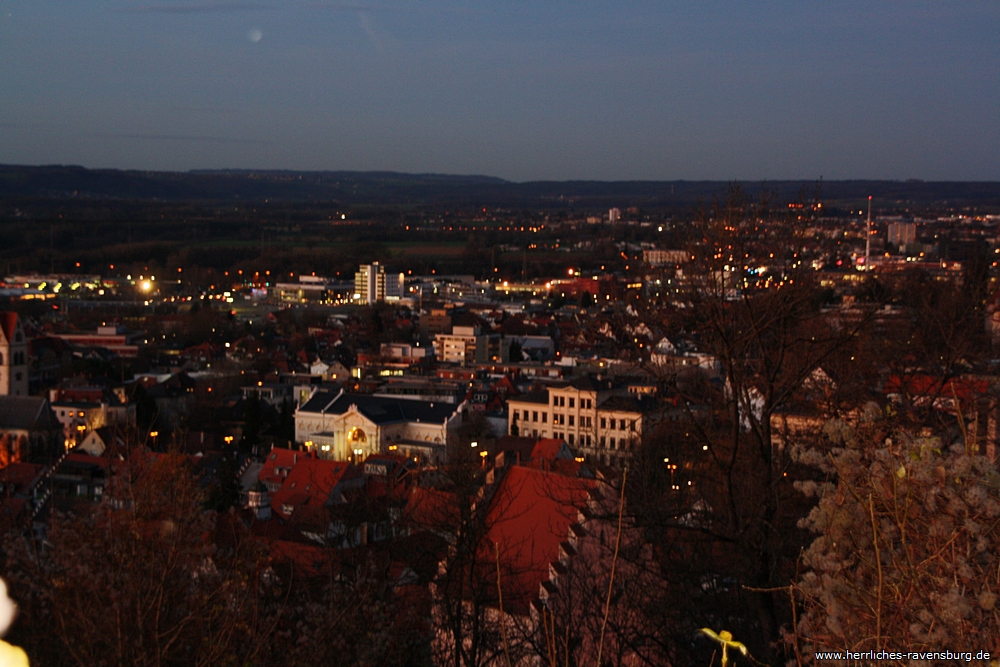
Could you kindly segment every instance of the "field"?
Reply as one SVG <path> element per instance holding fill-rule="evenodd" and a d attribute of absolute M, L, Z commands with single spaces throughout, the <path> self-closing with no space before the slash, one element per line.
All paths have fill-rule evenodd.
<path fill-rule="evenodd" d="M 443 243 L 429 242 L 402 242 L 398 243 L 386 243 L 385 246 L 395 258 L 436 257 L 457 257 L 463 254 L 467 245 L 463 242 L 447 242 Z"/>

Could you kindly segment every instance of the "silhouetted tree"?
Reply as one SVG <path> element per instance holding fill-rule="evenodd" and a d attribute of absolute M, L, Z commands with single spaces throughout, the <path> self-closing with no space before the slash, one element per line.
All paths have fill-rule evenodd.
<path fill-rule="evenodd" d="M 262 402 L 256 393 L 252 392 L 245 400 L 243 422 L 244 420 L 242 435 L 239 446 L 241 452 L 246 453 L 252 452 L 254 447 L 260 445 L 263 422 L 263 413 Z"/>
<path fill-rule="evenodd" d="M 213 540 L 217 526 L 214 513 L 202 510 L 203 498 L 185 457 L 175 454 L 151 455 L 137 448 L 125 460 L 116 463 L 102 503 L 87 507 L 81 505 L 75 514 L 51 519 L 44 544 L 27 537 L 7 541 L 5 576 L 22 603 L 22 616 L 17 632 L 35 664 L 142 666 L 252 664 L 268 634 L 267 620 L 260 614 L 257 574 L 262 568 L 262 555 L 240 526 L 233 524 L 224 546 Z"/>

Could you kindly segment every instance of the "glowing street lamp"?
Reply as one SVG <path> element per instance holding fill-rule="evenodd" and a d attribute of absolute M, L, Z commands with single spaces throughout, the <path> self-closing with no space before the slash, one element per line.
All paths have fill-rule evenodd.
<path fill-rule="evenodd" d="M 677 464 L 673 464 L 669 463 L 669 458 L 664 458 L 664 462 L 667 464 L 667 468 L 670 472 L 671 476 L 671 490 L 679 490 L 680 487 L 674 483 L 674 478 L 675 472 L 678 467 Z"/>

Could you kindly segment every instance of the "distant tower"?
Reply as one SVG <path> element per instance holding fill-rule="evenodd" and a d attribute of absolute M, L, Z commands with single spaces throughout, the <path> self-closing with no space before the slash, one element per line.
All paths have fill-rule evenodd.
<path fill-rule="evenodd" d="M 872 196 L 869 194 L 868 201 L 868 211 L 866 229 L 865 265 L 865 271 L 871 270 L 871 212 Z"/>
<path fill-rule="evenodd" d="M 0 395 L 21 396 L 28 396 L 28 345 L 17 313 L 9 312 L 0 312 Z"/>
<path fill-rule="evenodd" d="M 383 301 L 397 301 L 404 296 L 405 275 L 401 273 L 395 274 L 386 272 L 385 267 L 376 262 L 369 265 L 360 265 L 359 271 L 355 273 L 355 285 L 354 300 L 360 305 L 368 305 Z"/>

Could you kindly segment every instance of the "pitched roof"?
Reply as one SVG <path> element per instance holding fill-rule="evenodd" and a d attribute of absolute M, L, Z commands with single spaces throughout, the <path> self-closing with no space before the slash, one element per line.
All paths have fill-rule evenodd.
<path fill-rule="evenodd" d="M 578 378 L 569 383 L 569 386 L 582 391 L 603 391 L 611 388 L 611 382 L 607 380 L 598 380 L 588 375 L 584 377 Z"/>
<path fill-rule="evenodd" d="M 23 396 L 0 396 L 0 429 L 37 431 L 50 430 L 54 428 L 55 421 L 51 413 L 47 399 L 41 397 Z"/>
<path fill-rule="evenodd" d="M 360 476 L 357 470 L 351 463 L 326 460 L 309 457 L 299 460 L 285 478 L 281 488 L 272 494 L 271 501 L 272 511 L 285 518 L 293 518 L 296 524 L 306 524 L 322 530 L 329 522 L 329 517 L 324 508 L 330 503 L 333 490 L 342 481 Z"/>
<path fill-rule="evenodd" d="M 508 402 L 525 403 L 548 404 L 549 400 L 548 395 L 548 390 L 543 389 L 526 393 L 515 398 L 510 398 Z"/>
<path fill-rule="evenodd" d="M 537 438 L 526 436 L 505 435 L 500 438 L 492 449 L 495 452 L 512 452 L 516 454 L 518 458 L 525 461 L 531 458 L 531 454 L 536 444 Z"/>
<path fill-rule="evenodd" d="M 300 458 L 307 456 L 307 453 L 293 450 L 274 447 L 267 456 L 263 465 L 259 472 L 258 481 L 266 483 L 271 483 L 281 485 L 290 471 L 297 463 Z"/>
<path fill-rule="evenodd" d="M 352 405 L 356 405 L 359 412 L 372 422 L 378 424 L 419 421 L 427 423 L 440 423 L 453 416 L 457 409 L 457 405 L 440 402 L 430 402 L 409 400 L 383 396 L 374 396 L 366 394 L 336 394 L 332 392 L 317 391 L 298 411 L 338 415 L 346 413 Z"/>
<path fill-rule="evenodd" d="M 557 438 L 546 438 L 537 440 L 529 458 L 533 460 L 542 459 L 549 461 L 553 461 L 557 459 L 573 459 L 572 453 L 569 449 L 564 440 Z"/>
<path fill-rule="evenodd" d="M 512 608 L 526 609 L 537 594 L 540 583 L 548 578 L 549 563 L 557 559 L 560 543 L 566 539 L 568 529 L 578 519 L 578 509 L 584 506 L 594 482 L 584 479 L 565 476 L 536 469 L 516 466 L 509 468 L 499 483 L 487 513 L 488 534 L 484 543 L 489 545 L 498 544 L 503 573 L 504 602 L 509 600 Z M 495 562 L 495 554 L 480 554 L 486 562 Z"/>
<path fill-rule="evenodd" d="M 309 457 L 300 459 L 285 479 L 281 490 L 294 490 L 308 495 L 311 499 L 325 503 L 329 498 L 334 488 L 342 481 L 359 476 L 357 469 L 351 464 L 346 462 L 325 460 Z"/>
<path fill-rule="evenodd" d="M 7 341 L 13 341 L 15 332 L 17 327 L 18 317 L 17 312 L 0 312 L 0 327 Z"/>
<path fill-rule="evenodd" d="M 455 494 L 437 489 L 420 487 L 412 487 L 403 515 L 404 524 L 412 527 L 440 534 L 454 532 L 457 528 L 461 519 L 461 511 Z"/>
<path fill-rule="evenodd" d="M 0 470 L 0 483 L 7 484 L 13 484 L 17 491 L 21 491 L 28 487 L 33 486 L 41 476 L 44 471 L 44 466 L 37 464 L 15 462 Z"/>
<path fill-rule="evenodd" d="M 649 401 L 643 400 L 634 396 L 612 396 L 599 404 L 599 409 L 603 411 L 631 412 L 641 414 L 653 408 L 653 401 Z"/>

